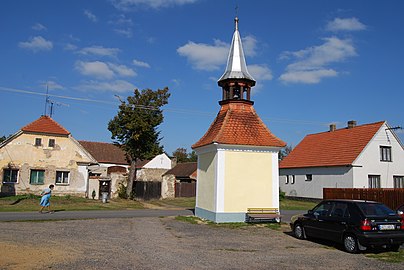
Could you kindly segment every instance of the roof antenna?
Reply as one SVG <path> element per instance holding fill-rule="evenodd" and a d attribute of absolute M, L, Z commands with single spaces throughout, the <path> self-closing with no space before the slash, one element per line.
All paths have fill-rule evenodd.
<path fill-rule="evenodd" d="M 48 115 L 47 114 L 47 106 L 49 101 L 48 88 L 48 81 L 46 84 L 46 94 L 45 105 L 44 116 Z"/>

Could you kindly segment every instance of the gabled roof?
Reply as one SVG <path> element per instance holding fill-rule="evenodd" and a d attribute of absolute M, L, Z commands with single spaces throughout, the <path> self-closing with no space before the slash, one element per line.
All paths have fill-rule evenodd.
<path fill-rule="evenodd" d="M 357 126 L 350 128 L 344 128 L 331 131 L 307 135 L 293 150 L 285 159 L 280 162 L 280 169 L 293 168 L 316 167 L 339 166 L 348 166 L 353 164 L 353 163 L 372 139 L 385 122 L 383 121 L 374 123 Z"/>
<path fill-rule="evenodd" d="M 124 151 L 118 146 L 114 144 L 110 143 L 99 142 L 81 141 L 77 141 L 100 163 L 106 163 L 117 164 L 128 165 L 129 163 L 127 159 Z"/>
<path fill-rule="evenodd" d="M 191 177 L 191 175 L 195 173 L 197 169 L 197 162 L 187 162 L 185 163 L 179 163 L 173 168 L 167 171 L 164 175 L 172 174 L 179 178 L 184 178 Z"/>
<path fill-rule="evenodd" d="M 279 147 L 283 147 L 287 144 L 274 135 L 269 130 L 259 117 L 252 106 L 253 102 L 242 100 L 234 100 L 227 102 L 221 102 L 222 106 L 216 118 L 204 136 L 196 143 L 192 147 L 193 149 L 215 143 L 223 144 L 257 146 Z"/>
<path fill-rule="evenodd" d="M 65 129 L 65 128 L 48 116 L 41 116 L 40 118 L 23 127 L 21 130 L 24 132 L 43 133 L 47 134 L 62 135 L 68 135 L 71 133 Z"/>

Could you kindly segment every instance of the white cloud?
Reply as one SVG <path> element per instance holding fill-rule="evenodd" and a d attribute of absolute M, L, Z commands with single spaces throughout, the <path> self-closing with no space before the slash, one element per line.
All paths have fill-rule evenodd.
<path fill-rule="evenodd" d="M 48 89 L 51 90 L 59 90 L 64 89 L 64 87 L 58 83 L 54 81 L 48 81 L 44 83 L 48 85 Z"/>
<path fill-rule="evenodd" d="M 31 27 L 33 28 L 31 29 L 38 31 L 47 30 L 47 28 L 43 25 L 39 23 L 37 23 Z"/>
<path fill-rule="evenodd" d="M 131 83 L 124 80 L 116 80 L 114 81 L 107 81 L 109 82 L 101 81 L 103 82 L 97 81 L 87 81 L 77 86 L 73 88 L 86 91 L 97 91 L 108 92 L 123 93 L 133 91 L 136 87 Z"/>
<path fill-rule="evenodd" d="M 69 43 L 65 45 L 64 49 L 70 51 L 75 51 L 78 47 L 76 45 Z"/>
<path fill-rule="evenodd" d="M 133 64 L 134 65 L 139 67 L 150 68 L 150 65 L 148 63 L 134 59 L 132 62 Z"/>
<path fill-rule="evenodd" d="M 197 2 L 199 0 L 112 0 L 112 3 L 117 9 L 126 11 L 131 10 L 137 7 L 147 7 L 156 9 L 161 8 L 173 6 L 180 5 L 188 4 Z"/>
<path fill-rule="evenodd" d="M 133 35 L 132 30 L 129 28 L 125 29 L 114 29 L 114 31 L 118 34 L 128 38 L 131 38 Z"/>
<path fill-rule="evenodd" d="M 319 70 L 297 71 L 288 71 L 280 76 L 280 80 L 290 83 L 296 83 L 315 84 L 320 82 L 322 78 L 331 77 L 336 77 L 338 74 L 335 70 L 331 69 L 319 69 Z"/>
<path fill-rule="evenodd" d="M 243 38 L 242 37 L 242 42 L 243 50 L 246 56 L 255 56 L 256 54 L 256 47 L 257 41 L 254 36 L 247 36 Z"/>
<path fill-rule="evenodd" d="M 353 17 L 354 18 L 336 18 L 332 21 L 328 22 L 327 27 L 326 25 L 326 30 L 335 32 L 340 31 L 358 31 L 365 30 L 367 26 L 360 22 L 357 18 Z"/>
<path fill-rule="evenodd" d="M 288 65 L 284 74 L 280 76 L 280 80 L 285 82 L 300 83 L 316 83 L 320 82 L 322 78 L 329 77 L 334 77 L 338 75 L 338 72 L 331 68 L 327 68 L 329 65 L 343 61 L 350 57 L 357 56 L 356 51 L 351 39 L 340 39 L 336 37 L 331 37 L 329 38 L 323 38 L 324 42 L 322 45 L 310 47 L 299 51 L 291 52 L 285 52 L 281 55 L 281 59 L 296 58 L 295 62 Z"/>
<path fill-rule="evenodd" d="M 116 48 L 105 48 L 101 46 L 94 46 L 90 47 L 82 48 L 79 52 L 80 54 L 87 55 L 94 55 L 103 56 L 116 57 L 117 55 L 120 51 L 120 49 Z"/>
<path fill-rule="evenodd" d="M 108 63 L 108 65 L 110 68 L 110 69 L 114 71 L 116 75 L 124 77 L 133 77 L 137 75 L 134 70 L 131 69 L 124 65 L 117 65 L 112 63 Z"/>
<path fill-rule="evenodd" d="M 32 38 L 28 41 L 26 42 L 19 42 L 19 44 L 18 44 L 20 48 L 31 50 L 34 52 L 43 51 L 48 51 L 52 49 L 53 48 L 53 44 L 52 42 L 45 39 L 41 36 L 37 36 Z"/>
<path fill-rule="evenodd" d="M 112 79 L 115 75 L 113 70 L 111 70 L 107 64 L 103 62 L 98 61 L 90 62 L 77 61 L 75 65 L 76 70 L 77 70 L 82 74 L 88 76 L 93 76 L 98 78 L 107 79 Z"/>
<path fill-rule="evenodd" d="M 272 72 L 266 65 L 260 65 L 256 64 L 254 65 L 248 65 L 248 69 L 249 73 L 253 76 L 253 78 L 257 80 L 257 81 L 272 80 L 273 77 Z"/>
<path fill-rule="evenodd" d="M 215 40 L 214 45 L 210 45 L 201 43 L 195 43 L 190 41 L 183 46 L 178 48 L 177 51 L 180 55 L 186 57 L 193 67 L 194 68 L 200 70 L 208 70 L 206 71 L 217 70 L 222 65 L 226 63 L 227 57 L 229 50 L 229 45 L 219 40 Z"/>
<path fill-rule="evenodd" d="M 96 16 L 97 15 L 94 15 L 91 11 L 87 10 L 84 10 L 84 14 L 87 18 L 93 22 L 97 22 L 98 20 Z"/>
<path fill-rule="evenodd" d="M 82 75 L 91 76 L 101 79 L 111 79 L 115 77 L 133 77 L 137 75 L 134 70 L 131 69 L 124 65 L 119 65 L 107 62 L 96 61 L 90 62 L 78 61 L 75 63 L 75 67 Z"/>

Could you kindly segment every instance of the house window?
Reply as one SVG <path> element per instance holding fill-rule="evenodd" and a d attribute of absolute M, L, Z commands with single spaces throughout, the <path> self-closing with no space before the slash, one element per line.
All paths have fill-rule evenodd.
<path fill-rule="evenodd" d="M 291 176 L 287 175 L 286 176 L 285 184 L 289 184 L 289 177 Z"/>
<path fill-rule="evenodd" d="M 306 174 L 305 182 L 306 181 L 312 181 L 312 174 Z"/>
<path fill-rule="evenodd" d="M 17 183 L 18 178 L 18 174 L 19 170 L 17 169 L 4 169 L 3 172 L 3 183 Z"/>
<path fill-rule="evenodd" d="M 48 143 L 48 147 L 54 147 L 55 145 L 55 139 L 49 139 Z"/>
<path fill-rule="evenodd" d="M 295 175 L 291 175 L 291 181 L 290 179 L 291 184 L 295 184 Z"/>
<path fill-rule="evenodd" d="M 390 146 L 380 146 L 380 161 L 392 162 L 390 161 L 392 161 L 391 148 Z"/>
<path fill-rule="evenodd" d="M 69 184 L 69 172 L 65 171 L 57 171 L 56 174 L 56 184 Z"/>
<path fill-rule="evenodd" d="M 35 141 L 35 146 L 41 146 L 42 142 L 41 143 L 41 138 L 36 138 Z"/>
<path fill-rule="evenodd" d="M 394 188 L 404 188 L 404 176 L 393 176 Z"/>
<path fill-rule="evenodd" d="M 370 188 L 379 188 L 381 187 L 380 182 L 380 175 L 368 175 L 369 187 Z"/>
<path fill-rule="evenodd" d="M 45 171 L 43 170 L 31 170 L 30 177 L 30 184 L 44 184 L 44 177 Z"/>

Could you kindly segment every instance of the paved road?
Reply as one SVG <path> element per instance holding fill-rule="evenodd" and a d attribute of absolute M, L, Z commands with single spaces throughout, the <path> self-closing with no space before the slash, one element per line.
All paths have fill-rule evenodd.
<path fill-rule="evenodd" d="M 0 212 L 0 221 L 7 221 L 52 220 L 82 219 L 95 219 L 118 218 L 148 217 L 162 217 L 183 215 L 193 215 L 193 211 L 189 210 L 151 209 L 141 209 L 137 210 L 105 210 L 83 211 L 57 211 L 53 213 L 46 213 L 42 214 L 37 212 Z M 282 222 L 288 223 L 293 215 L 299 214 L 305 212 L 300 210 L 285 210 L 281 211 L 282 217 Z"/>

